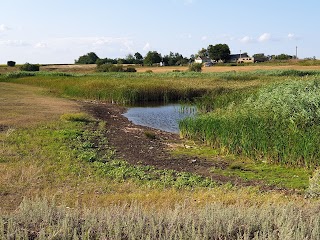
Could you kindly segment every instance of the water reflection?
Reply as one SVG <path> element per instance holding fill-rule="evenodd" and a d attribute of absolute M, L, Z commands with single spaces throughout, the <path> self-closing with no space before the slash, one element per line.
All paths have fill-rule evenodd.
<path fill-rule="evenodd" d="M 179 104 L 169 104 L 171 105 L 160 106 L 134 107 L 128 108 L 128 111 L 123 115 L 135 124 L 139 125 L 146 126 L 174 133 L 179 133 L 179 129 L 178 125 L 180 120 L 187 117 L 195 115 L 196 111 L 195 107 L 187 106 L 183 106 Z"/>

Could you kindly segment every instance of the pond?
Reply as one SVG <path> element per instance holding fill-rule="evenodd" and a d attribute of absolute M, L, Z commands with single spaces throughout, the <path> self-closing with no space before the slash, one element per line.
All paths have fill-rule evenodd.
<path fill-rule="evenodd" d="M 196 113 L 196 108 L 191 106 L 183 106 L 179 104 L 169 104 L 171 105 L 154 106 L 138 107 L 134 107 L 128 108 L 127 112 L 122 114 L 135 124 L 149 127 L 169 132 L 175 133 L 179 133 L 179 121 L 187 117 L 194 116 Z"/>

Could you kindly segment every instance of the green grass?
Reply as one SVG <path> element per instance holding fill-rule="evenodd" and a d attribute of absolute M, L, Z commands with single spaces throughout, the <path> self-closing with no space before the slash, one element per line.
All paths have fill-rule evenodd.
<path fill-rule="evenodd" d="M 252 159 L 236 156 L 232 154 L 225 153 L 221 150 L 189 141 L 186 141 L 185 145 L 175 148 L 172 152 L 172 154 L 180 156 L 186 156 L 201 157 L 213 162 L 219 167 L 213 167 L 210 172 L 220 175 L 231 177 L 239 177 L 245 180 L 257 181 L 261 184 L 276 186 L 278 188 L 295 189 L 302 193 L 309 187 L 309 178 L 311 175 L 312 171 L 302 167 L 289 167 L 284 165 L 274 164 L 269 164 L 265 162 L 252 160 Z"/>
<path fill-rule="evenodd" d="M 223 73 L 204 73 L 182 72 L 175 72 L 158 74 L 148 73 L 106 73 L 82 75 L 61 73 L 46 72 L 32 73 L 20 72 L 10 73 L 0 76 L 0 81 L 6 81 L 34 85 L 44 87 L 53 94 L 70 98 L 102 100 L 107 101 L 127 104 L 132 103 L 158 101 L 163 102 L 192 100 L 197 97 L 217 92 L 217 89 L 235 90 L 264 85 L 271 82 L 283 80 L 287 75 L 274 76 L 266 73 L 257 71 L 252 73 L 237 73 L 233 72 Z"/>
<path fill-rule="evenodd" d="M 319 80 L 315 77 L 308 77 L 301 80 L 287 81 L 280 84 L 275 84 L 262 88 L 250 97 L 235 104 L 233 103 L 226 107 L 198 117 L 184 120 L 180 123 L 181 136 L 197 139 L 218 148 L 225 148 L 232 153 L 241 154 L 253 158 L 265 160 L 269 162 L 285 164 L 293 166 L 303 166 L 312 167 L 320 164 L 319 162 L 320 152 L 318 148 L 319 144 L 320 116 Z"/>

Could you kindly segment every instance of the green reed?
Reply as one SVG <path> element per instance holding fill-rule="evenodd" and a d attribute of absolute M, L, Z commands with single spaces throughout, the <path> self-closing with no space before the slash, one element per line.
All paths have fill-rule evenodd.
<path fill-rule="evenodd" d="M 319 165 L 320 151 L 318 147 L 320 143 L 320 80 L 301 80 L 299 81 L 288 81 L 281 84 L 276 84 L 263 88 L 243 102 L 242 104 L 231 104 L 226 108 L 217 110 L 208 114 L 202 115 L 196 118 L 191 118 L 183 120 L 180 124 L 181 135 L 190 138 L 199 139 L 206 143 L 218 148 L 223 148 L 233 153 L 243 154 L 258 159 L 264 159 L 270 162 L 274 162 L 292 165 L 298 165 L 309 166 Z"/>
<path fill-rule="evenodd" d="M 263 76 L 258 78 L 259 75 L 255 73 L 250 74 L 246 73 L 207 73 L 209 74 L 182 72 L 175 72 L 159 74 L 133 73 L 100 73 L 84 75 L 65 73 L 42 72 L 34 73 L 17 72 L 0 76 L 0 81 L 4 81 L 34 85 L 47 88 L 50 92 L 60 96 L 83 99 L 90 99 L 114 102 L 124 104 L 129 104 L 141 102 L 147 102 L 158 101 L 162 102 L 179 101 L 191 101 L 196 98 L 204 96 L 218 88 L 233 89 L 238 89 L 260 85 L 268 81 L 272 82 L 274 77 Z"/>

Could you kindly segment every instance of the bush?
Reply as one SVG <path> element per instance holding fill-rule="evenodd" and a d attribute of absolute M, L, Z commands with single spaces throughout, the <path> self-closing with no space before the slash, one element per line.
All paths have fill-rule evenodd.
<path fill-rule="evenodd" d="M 306 197 L 308 197 L 315 198 L 320 197 L 320 168 L 319 168 L 315 170 L 312 176 L 309 180 L 309 186 L 307 190 Z"/>
<path fill-rule="evenodd" d="M 7 66 L 12 67 L 14 67 L 16 64 L 16 62 L 12 61 L 8 61 L 7 64 Z"/>
<path fill-rule="evenodd" d="M 109 63 L 105 64 L 103 64 L 99 66 L 97 66 L 97 71 L 100 72 L 122 72 L 126 71 L 124 70 L 122 65 L 116 65 Z"/>
<path fill-rule="evenodd" d="M 201 72 L 202 70 L 202 64 L 200 63 L 193 63 L 189 65 L 189 71 L 197 72 Z"/>
<path fill-rule="evenodd" d="M 40 68 L 38 64 L 34 64 L 26 63 L 24 64 L 20 67 L 21 72 L 22 71 L 39 71 L 40 69 Z"/>
<path fill-rule="evenodd" d="M 127 67 L 126 72 L 137 72 L 137 70 L 133 67 Z"/>

